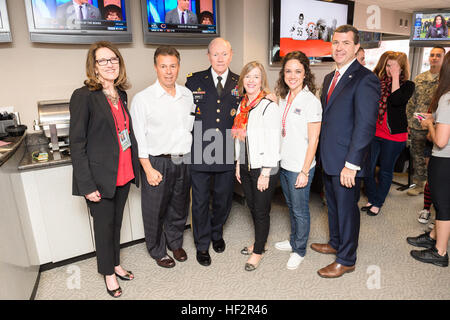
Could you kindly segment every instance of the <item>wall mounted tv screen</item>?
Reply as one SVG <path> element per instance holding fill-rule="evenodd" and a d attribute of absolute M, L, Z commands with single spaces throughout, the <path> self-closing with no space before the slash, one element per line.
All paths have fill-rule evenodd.
<path fill-rule="evenodd" d="M 12 40 L 7 10 L 6 4 L 6 0 L 0 0 L 0 42 L 11 42 Z"/>
<path fill-rule="evenodd" d="M 410 43 L 411 46 L 422 47 L 432 47 L 436 45 L 446 46 L 450 46 L 450 9 L 445 10 L 423 11 L 413 13 L 413 23 L 411 32 Z"/>
<path fill-rule="evenodd" d="M 270 7 L 271 16 L 270 44 L 269 61 L 270 65 L 278 64 L 283 56 L 292 51 L 298 50 L 304 52 L 310 59 L 312 63 L 329 61 L 333 61 L 331 57 L 331 42 L 334 31 L 338 26 L 346 24 L 353 25 L 354 2 L 345 0 L 336 0 L 332 2 L 319 0 L 271 0 Z"/>
<path fill-rule="evenodd" d="M 141 0 L 144 40 L 145 44 L 167 44 L 190 45 L 203 45 L 207 44 L 214 38 L 220 36 L 219 25 L 218 0 Z"/>
<path fill-rule="evenodd" d="M 124 43 L 132 41 L 132 35 L 130 27 L 130 15 L 129 0 L 25 0 L 25 5 L 31 42 L 54 43 L 66 43 L 89 44 L 96 41 L 105 40 L 113 42 Z"/>

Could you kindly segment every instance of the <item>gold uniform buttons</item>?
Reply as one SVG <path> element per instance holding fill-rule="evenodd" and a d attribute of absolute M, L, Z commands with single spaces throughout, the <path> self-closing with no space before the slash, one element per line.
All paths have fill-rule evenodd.
<path fill-rule="evenodd" d="M 220 113 L 222 111 L 219 109 L 217 109 L 217 113 Z"/>
<path fill-rule="evenodd" d="M 217 118 L 216 121 L 218 124 L 220 121 L 220 119 Z"/>
<path fill-rule="evenodd" d="M 217 103 L 220 104 L 221 100 L 219 100 L 221 99 L 217 100 Z"/>
<path fill-rule="evenodd" d="M 219 128 L 216 128 L 216 132 L 220 131 L 219 130 Z"/>

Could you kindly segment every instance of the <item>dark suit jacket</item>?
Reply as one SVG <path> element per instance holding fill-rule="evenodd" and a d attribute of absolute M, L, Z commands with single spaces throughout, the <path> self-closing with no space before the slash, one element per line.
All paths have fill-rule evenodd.
<path fill-rule="evenodd" d="M 83 196 L 98 190 L 103 198 L 113 198 L 115 193 L 117 177 L 120 147 L 114 120 L 109 104 L 102 90 L 91 91 L 85 86 L 74 91 L 70 101 L 70 131 L 69 135 L 73 170 L 73 195 Z M 137 142 L 133 132 L 131 119 L 127 107 L 127 93 L 119 90 L 119 94 L 129 118 L 130 133 L 133 169 L 135 177 L 134 183 L 138 186 L 139 180 L 139 166 Z"/>
<path fill-rule="evenodd" d="M 347 162 L 362 168 L 357 173 L 357 177 L 364 177 L 368 175 L 369 163 L 369 146 L 375 134 L 378 109 L 378 103 L 380 96 L 380 85 L 379 80 L 374 73 L 362 66 L 356 59 L 340 79 L 327 104 L 326 100 L 329 86 L 334 75 L 334 71 L 324 78 L 321 100 L 323 108 L 321 133 L 320 138 L 320 157 L 323 169 L 327 175 L 338 176 Z"/>
<path fill-rule="evenodd" d="M 207 70 L 195 73 L 187 78 L 186 87 L 193 92 L 194 102 L 196 106 L 195 115 L 195 121 L 193 133 L 193 141 L 191 153 L 192 161 L 191 169 L 199 171 L 212 171 L 216 172 L 223 171 L 234 170 L 234 141 L 231 136 L 231 129 L 233 125 L 235 115 L 239 107 L 240 101 L 236 88 L 239 80 L 239 76 L 229 71 L 227 79 L 221 96 L 218 95 L 214 82 L 210 66 Z M 204 156 L 204 151 L 207 155 L 212 154 L 214 162 L 210 163 Z M 222 136 L 218 139 L 213 138 L 209 140 L 211 134 L 216 132 Z"/>

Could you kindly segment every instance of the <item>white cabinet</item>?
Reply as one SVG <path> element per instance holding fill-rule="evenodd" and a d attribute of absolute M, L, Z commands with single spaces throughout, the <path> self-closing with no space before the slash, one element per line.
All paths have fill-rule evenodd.
<path fill-rule="evenodd" d="M 22 171 L 20 175 L 23 185 L 27 210 L 30 218 L 39 258 L 39 264 L 62 261 L 95 251 L 95 243 L 93 223 L 86 201 L 83 197 L 72 195 L 72 165 L 61 166 Z M 128 200 L 125 206 L 121 232 L 121 243 L 133 241 L 132 226 L 130 215 L 130 205 Z"/>
<path fill-rule="evenodd" d="M 64 260 L 94 251 L 93 240 L 86 202 L 82 197 L 72 196 L 72 166 L 61 166 L 21 172 L 21 177 L 26 197 L 27 206 L 33 228 L 33 232 L 37 246 L 40 264 Z"/>

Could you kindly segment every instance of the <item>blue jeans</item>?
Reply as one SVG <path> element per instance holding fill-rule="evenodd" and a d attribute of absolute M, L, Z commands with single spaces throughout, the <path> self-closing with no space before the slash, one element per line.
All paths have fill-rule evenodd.
<path fill-rule="evenodd" d="M 300 255 L 302 257 L 304 257 L 306 253 L 306 248 L 310 230 L 310 222 L 309 199 L 311 183 L 314 175 L 315 167 L 313 167 L 309 172 L 308 184 L 303 188 L 295 188 L 296 179 L 299 173 L 286 170 L 281 167 L 280 177 L 281 187 L 289 209 L 291 224 L 290 244 L 293 251 Z"/>
<path fill-rule="evenodd" d="M 370 148 L 370 168 L 371 176 L 364 178 L 364 180 L 368 202 L 377 207 L 381 208 L 389 192 L 393 177 L 393 173 L 396 161 L 406 145 L 406 142 L 397 142 L 375 137 Z M 378 186 L 376 183 L 374 174 L 378 159 L 379 158 Z"/>

